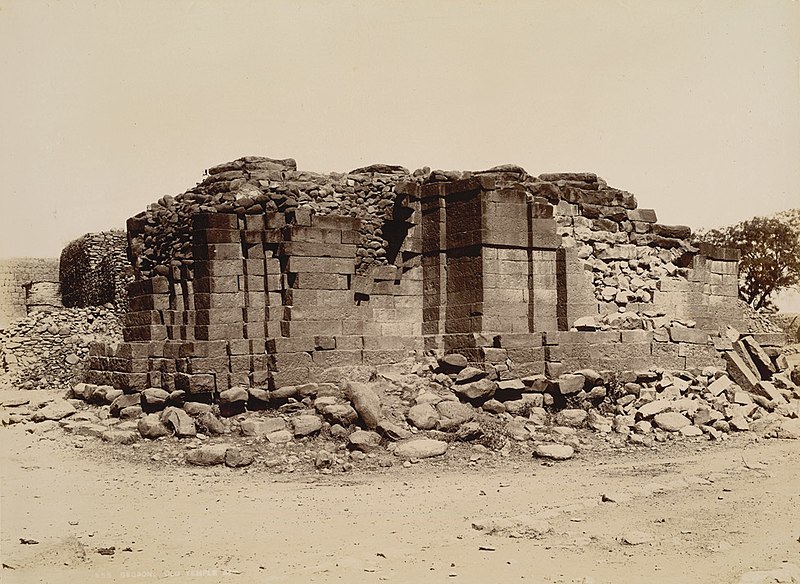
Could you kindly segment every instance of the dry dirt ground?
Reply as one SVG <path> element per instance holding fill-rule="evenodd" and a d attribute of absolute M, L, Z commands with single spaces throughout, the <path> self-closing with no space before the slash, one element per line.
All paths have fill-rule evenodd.
<path fill-rule="evenodd" d="M 199 468 L 132 455 L 137 449 L 64 435 L 61 431 L 38 435 L 14 426 L 0 429 L 0 522 L 3 583 L 144 582 L 363 582 L 724 583 L 800 582 L 800 441 L 763 440 L 745 432 L 721 444 L 699 440 L 583 452 L 571 460 L 555 464 L 488 451 L 477 460 L 454 452 L 404 468 L 401 464 L 327 475 L 310 470 L 276 473 L 267 468 Z"/>

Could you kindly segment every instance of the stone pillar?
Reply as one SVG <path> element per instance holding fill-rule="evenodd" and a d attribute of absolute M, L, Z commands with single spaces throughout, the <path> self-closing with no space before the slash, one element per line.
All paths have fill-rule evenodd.
<path fill-rule="evenodd" d="M 482 177 L 427 185 L 422 188 L 422 216 L 424 288 L 424 334 L 427 348 L 461 352 L 475 362 L 487 361 L 487 354 L 503 362 L 504 356 L 488 349 L 498 349 L 503 335 L 528 335 L 533 332 L 558 329 L 556 306 L 558 298 L 556 251 L 561 244 L 552 215 L 552 207 L 543 200 L 530 200 L 523 189 L 496 189 L 492 178 Z"/>

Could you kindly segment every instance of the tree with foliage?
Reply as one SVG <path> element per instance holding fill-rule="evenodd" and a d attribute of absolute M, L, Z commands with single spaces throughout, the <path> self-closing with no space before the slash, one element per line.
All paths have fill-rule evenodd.
<path fill-rule="evenodd" d="M 739 296 L 756 310 L 772 308 L 771 298 L 774 292 L 800 284 L 800 237 L 789 225 L 777 219 L 771 218 L 755 217 L 732 226 L 701 232 L 697 235 L 697 240 L 720 246 L 738 248 L 742 254 L 739 266 Z"/>

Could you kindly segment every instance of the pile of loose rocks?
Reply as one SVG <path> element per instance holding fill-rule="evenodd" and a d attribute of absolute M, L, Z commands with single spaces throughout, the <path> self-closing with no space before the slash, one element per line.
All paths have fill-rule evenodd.
<path fill-rule="evenodd" d="M 118 311 L 111 304 L 95 307 L 61 309 L 50 312 L 33 312 L 12 322 L 8 327 L 0 330 L 0 386 L 21 389 L 59 389 L 68 388 L 83 375 L 85 361 L 89 353 L 89 344 L 94 341 L 105 342 L 120 342 L 122 338 L 122 329 Z"/>
<path fill-rule="evenodd" d="M 195 465 L 247 466 L 255 462 L 281 469 L 307 464 L 323 472 L 348 471 L 360 460 L 377 459 L 386 467 L 396 460 L 406 465 L 424 458 L 439 457 L 467 443 L 469 453 L 515 449 L 543 459 L 566 460 L 597 439 L 618 445 L 648 446 L 672 440 L 725 440 L 730 433 L 751 431 L 774 438 L 800 438 L 800 368 L 781 371 L 746 391 L 721 369 L 710 366 L 700 371 L 667 371 L 661 370 L 606 372 L 585 369 L 550 378 L 543 375 L 498 380 L 485 371 L 471 366 L 462 355 L 452 354 L 424 364 L 403 364 L 374 371 L 371 380 L 286 386 L 275 390 L 235 387 L 221 393 L 217 405 L 195 402 L 182 392 L 150 388 L 138 393 L 125 393 L 110 387 L 77 383 L 66 398 L 30 406 L 24 398 L 5 403 L 0 416 L 4 424 L 21 424 L 33 432 L 45 432 L 59 428 L 74 435 L 94 437 L 117 444 L 152 443 L 183 444 L 180 460 Z"/>
<path fill-rule="evenodd" d="M 298 208 L 312 209 L 316 215 L 336 214 L 359 218 L 361 222 L 361 238 L 356 257 L 357 269 L 361 274 L 372 264 L 385 264 L 388 241 L 382 231 L 383 222 L 391 218 L 397 195 L 394 188 L 402 180 L 420 181 L 425 171 L 417 171 L 413 174 L 403 167 L 379 164 L 357 169 L 347 173 L 323 174 L 297 170 L 295 160 L 248 156 L 208 169 L 206 178 L 191 189 L 176 196 L 164 196 L 128 222 L 128 231 L 131 238 L 131 252 L 137 274 L 141 278 L 167 274 L 171 269 L 193 265 L 190 235 L 191 217 L 198 213 L 232 213 L 250 215 L 274 212 L 288 213 Z"/>

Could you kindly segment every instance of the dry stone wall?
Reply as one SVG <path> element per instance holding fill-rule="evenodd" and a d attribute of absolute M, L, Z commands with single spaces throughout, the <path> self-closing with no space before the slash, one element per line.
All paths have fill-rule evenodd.
<path fill-rule="evenodd" d="M 25 317 L 30 311 L 50 311 L 62 306 L 60 294 L 58 271 L 58 260 L 46 258 L 16 258 L 18 259 L 0 260 L 0 328 L 6 328 L 14 319 Z"/>
<path fill-rule="evenodd" d="M 19 389 L 65 389 L 85 375 L 90 343 L 96 341 L 107 343 L 119 342 L 122 336 L 121 325 L 117 312 L 101 307 L 78 308 L 63 308 L 49 312 L 36 311 L 16 319 L 0 332 L 0 387 Z"/>
<path fill-rule="evenodd" d="M 133 271 L 127 258 L 127 237 L 125 232 L 116 230 L 106 232 L 90 233 L 69 243 L 62 251 L 59 263 L 59 276 L 64 307 L 80 307 L 99 306 L 110 303 L 124 311 L 127 305 L 127 286 L 133 279 Z"/>
<path fill-rule="evenodd" d="M 240 216 L 278 212 L 285 213 L 300 209 L 312 210 L 315 215 L 335 214 L 360 219 L 356 256 L 356 271 L 363 274 L 372 264 L 387 264 L 392 245 L 392 226 L 383 225 L 391 216 L 396 197 L 395 188 L 398 182 L 412 178 L 408 170 L 398 166 L 374 165 L 343 173 L 322 174 L 297 170 L 294 159 L 279 160 L 261 157 L 246 157 L 208 169 L 206 178 L 193 188 L 179 195 L 163 197 L 145 211 L 127 221 L 131 254 L 137 277 L 144 278 L 167 273 L 182 266 L 192 267 L 191 216 L 201 213 L 233 213 Z M 422 179 L 419 171 L 417 181 Z"/>
<path fill-rule="evenodd" d="M 717 351 L 725 351 L 725 325 L 752 332 L 754 326 L 736 302 L 737 253 L 721 248 L 692 246 L 688 227 L 659 224 L 653 210 L 639 209 L 633 194 L 612 188 L 592 173 L 545 174 L 535 177 L 509 164 L 480 172 L 409 170 L 381 164 L 327 176 L 297 170 L 295 161 L 248 157 L 212 168 L 197 186 L 176 197 L 164 197 L 128 222 L 128 247 L 137 280 L 131 284 L 122 345 L 94 345 L 87 381 L 132 390 L 156 387 L 209 400 L 242 386 L 273 392 L 303 384 L 337 382 L 346 377 L 368 378 L 375 367 L 423 355 L 458 353 L 499 380 L 546 374 L 553 377 L 591 364 L 612 370 L 638 365 L 678 369 L 723 364 Z"/>

